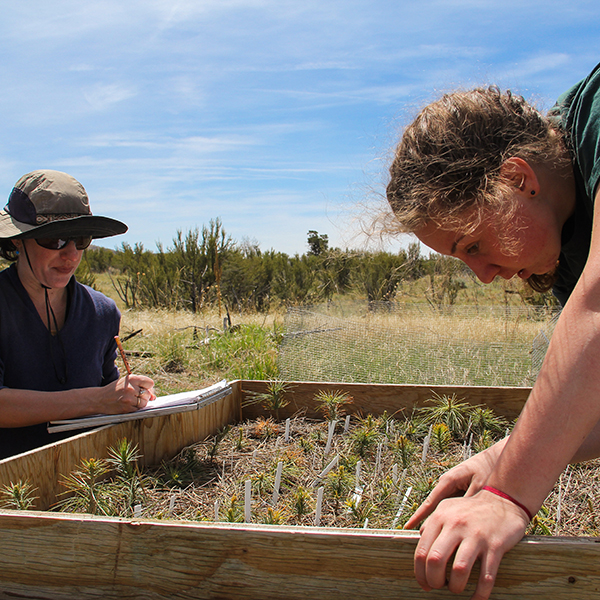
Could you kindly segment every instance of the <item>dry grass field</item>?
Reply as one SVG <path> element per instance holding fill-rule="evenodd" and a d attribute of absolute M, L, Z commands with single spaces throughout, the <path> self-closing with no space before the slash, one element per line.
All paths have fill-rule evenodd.
<path fill-rule="evenodd" d="M 553 312 L 518 306 L 452 306 L 440 311 L 427 304 L 410 303 L 383 305 L 367 310 L 363 303 L 362 311 L 334 305 L 290 310 L 285 319 L 285 335 L 279 354 L 279 367 L 284 379 L 296 379 L 357 382 L 512 386 L 531 385 L 540 366 L 553 326 Z"/>
<path fill-rule="evenodd" d="M 122 313 L 121 336 L 133 370 L 154 378 L 157 391 L 161 395 L 201 388 L 222 379 L 270 379 L 278 377 L 277 360 L 277 347 L 280 336 L 282 315 L 264 315 L 255 314 L 232 317 L 232 326 L 224 327 L 223 318 L 216 310 L 198 313 L 151 310 L 134 311 L 130 310 Z"/>

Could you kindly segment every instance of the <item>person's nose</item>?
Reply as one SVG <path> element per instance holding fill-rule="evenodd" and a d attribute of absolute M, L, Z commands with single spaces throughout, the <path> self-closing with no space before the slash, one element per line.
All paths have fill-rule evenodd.
<path fill-rule="evenodd" d="M 501 267 L 483 260 L 475 259 L 470 259 L 472 260 L 465 261 L 467 265 L 475 274 L 480 281 L 485 284 L 491 283 L 500 273 Z"/>
<path fill-rule="evenodd" d="M 78 258 L 81 251 L 77 249 L 74 240 L 69 240 L 67 244 L 60 250 L 61 256 L 66 260 L 75 260 Z"/>

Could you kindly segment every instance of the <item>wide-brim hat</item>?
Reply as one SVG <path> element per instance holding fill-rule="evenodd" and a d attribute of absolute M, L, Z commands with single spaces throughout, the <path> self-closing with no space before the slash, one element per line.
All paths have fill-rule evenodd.
<path fill-rule="evenodd" d="M 103 238 L 125 233 L 128 228 L 123 222 L 107 217 L 92 215 L 87 194 L 82 185 L 73 177 L 63 172 L 51 170 L 36 170 L 21 177 L 11 192 L 7 205 L 0 212 L 0 238 L 37 238 L 91 236 L 95 238 Z"/>

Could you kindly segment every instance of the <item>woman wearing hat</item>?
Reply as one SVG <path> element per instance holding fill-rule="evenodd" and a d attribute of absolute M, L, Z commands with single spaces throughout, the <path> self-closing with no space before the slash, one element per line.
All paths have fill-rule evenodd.
<path fill-rule="evenodd" d="M 0 212 L 0 256 L 15 263 L 0 273 L 0 459 L 47 444 L 64 436 L 47 433 L 47 421 L 104 413 L 112 414 L 132 412 L 146 405 L 154 396 L 152 379 L 139 375 L 120 376 L 115 363 L 120 314 L 114 302 L 102 294 L 77 282 L 74 273 L 93 238 L 102 238 L 124 233 L 128 229 L 125 224 L 110 218 L 92 215 L 85 189 L 72 177 L 59 171 L 41 170 L 24 175 L 15 185 L 5 209 Z"/>

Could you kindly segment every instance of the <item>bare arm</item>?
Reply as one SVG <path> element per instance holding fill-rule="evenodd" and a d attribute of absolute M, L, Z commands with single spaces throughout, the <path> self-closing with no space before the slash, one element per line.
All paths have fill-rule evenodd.
<path fill-rule="evenodd" d="M 139 375 L 131 375 L 119 379 L 105 386 L 75 389 L 57 392 L 45 392 L 7 388 L 0 389 L 0 427 L 22 427 L 55 420 L 105 413 L 112 414 L 132 412 L 145 406 L 149 400 L 155 398 L 152 379 Z"/>

